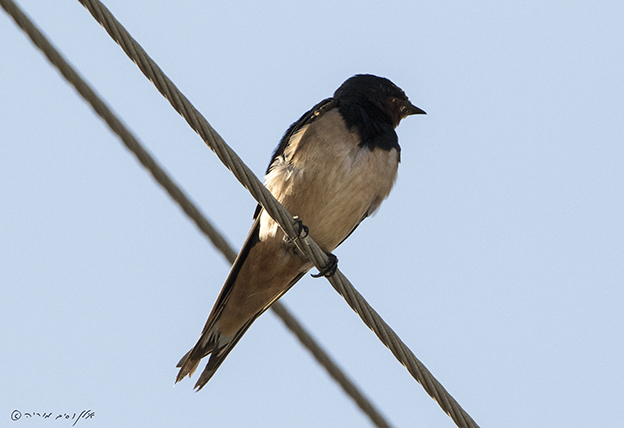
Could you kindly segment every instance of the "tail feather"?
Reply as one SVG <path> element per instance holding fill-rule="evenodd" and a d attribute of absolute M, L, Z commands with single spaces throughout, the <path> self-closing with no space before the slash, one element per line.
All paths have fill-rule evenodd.
<path fill-rule="evenodd" d="M 188 357 L 191 352 L 192 351 L 188 351 L 180 360 L 177 364 L 176 366 L 177 368 L 181 368 L 184 364 L 185 361 Z"/>
<path fill-rule="evenodd" d="M 176 379 L 176 383 L 180 381 L 186 376 L 190 378 L 197 368 L 201 360 L 209 354 L 211 355 L 205 368 L 194 387 L 197 391 L 201 390 L 214 374 L 235 346 L 257 317 L 257 315 L 247 323 L 232 336 L 224 336 L 220 334 L 212 334 L 210 342 L 204 348 L 199 348 L 201 341 L 183 357 L 177 365 L 180 369 Z"/>
<path fill-rule="evenodd" d="M 196 370 L 201 359 L 202 358 L 191 358 L 190 356 L 193 350 L 188 351 L 178 363 L 176 367 L 180 368 L 178 375 L 177 375 L 175 383 L 180 382 L 187 374 L 190 378 Z"/>
<path fill-rule="evenodd" d="M 200 391 L 212 377 L 223 362 L 233 347 L 234 346 L 228 346 L 220 352 L 215 352 L 211 355 L 207 364 L 204 370 L 200 376 L 194 387 L 195 391 Z"/>

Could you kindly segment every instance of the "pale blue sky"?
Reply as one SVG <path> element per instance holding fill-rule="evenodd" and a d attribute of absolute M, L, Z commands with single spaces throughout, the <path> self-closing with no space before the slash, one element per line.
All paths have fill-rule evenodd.
<path fill-rule="evenodd" d="M 429 115 L 408 118 L 397 128 L 403 156 L 396 187 L 375 217 L 368 219 L 336 253 L 345 274 L 475 420 L 484 427 L 620 427 L 624 414 L 624 103 L 624 4 L 618 1 L 432 2 L 248 2 L 135 1 L 107 0 L 108 7 L 255 172 L 262 175 L 276 145 L 289 124 L 355 73 L 373 73 L 392 79 Z M 93 427 L 149 426 L 358 427 L 370 424 L 271 312 L 260 317 L 202 392 L 194 393 L 188 379 L 173 388 L 177 361 L 195 342 L 228 271 L 228 264 L 2 11 L 0 15 L 0 277 L 0 426 L 61 427 L 59 421 L 9 420 L 12 410 L 64 413 L 93 409 L 96 418 L 77 424 Z M 133 131 L 237 249 L 250 227 L 255 202 L 77 1 L 20 0 L 20 4 Z M 324 280 L 306 277 L 283 300 L 397 427 L 451 427 L 455 426 Z"/>

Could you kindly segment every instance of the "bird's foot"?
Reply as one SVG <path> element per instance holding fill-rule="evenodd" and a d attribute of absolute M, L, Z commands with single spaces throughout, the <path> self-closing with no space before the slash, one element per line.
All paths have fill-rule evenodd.
<path fill-rule="evenodd" d="M 309 228 L 303 224 L 303 222 L 299 219 L 298 215 L 294 217 L 295 222 L 294 226 L 297 231 L 297 236 L 293 239 L 290 238 L 286 236 L 284 238 L 285 241 L 291 243 L 301 238 L 306 238 L 309 234 Z"/>
<path fill-rule="evenodd" d="M 319 274 L 312 274 L 311 276 L 315 278 L 326 277 L 330 277 L 334 275 L 337 269 L 338 263 L 338 259 L 333 253 L 327 252 L 328 260 L 326 266 L 319 270 Z"/>

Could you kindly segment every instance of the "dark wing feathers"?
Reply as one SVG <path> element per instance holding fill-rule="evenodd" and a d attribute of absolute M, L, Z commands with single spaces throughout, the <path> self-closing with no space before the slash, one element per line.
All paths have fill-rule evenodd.
<path fill-rule="evenodd" d="M 295 277 L 289 284 L 284 291 L 277 296 L 259 312 L 239 329 L 231 340 L 221 348 L 211 348 L 211 355 L 205 368 L 198 380 L 195 386 L 197 391 L 201 390 L 204 386 L 211 378 L 238 342 L 256 319 L 261 315 L 276 301 L 302 278 L 305 273 L 304 271 Z M 187 356 L 185 355 L 177 366 L 182 365 Z M 202 355 L 201 358 L 202 358 L 207 355 Z"/>
<path fill-rule="evenodd" d="M 282 156 L 293 135 L 303 127 L 311 123 L 326 112 L 338 106 L 333 98 L 327 98 L 316 105 L 290 126 L 282 138 L 274 153 L 266 172 L 269 173 L 274 162 L 278 157 Z"/>
<path fill-rule="evenodd" d="M 327 98 L 316 105 L 302 116 L 288 128 L 274 152 L 266 171 L 266 175 L 270 172 L 275 161 L 278 157 L 282 156 L 292 137 L 294 135 L 303 127 L 311 123 L 326 112 L 337 106 L 336 101 L 332 98 Z M 254 213 L 254 219 L 258 217 L 261 211 L 262 207 L 258 204 Z"/>
<path fill-rule="evenodd" d="M 226 303 L 229 299 L 234 284 L 237 276 L 250 251 L 259 240 L 259 217 L 257 217 L 247 238 L 231 269 L 229 274 L 202 332 L 202 336 L 212 330 L 213 324 L 219 317 L 219 313 L 223 311 Z M 177 378 L 178 382 L 188 374 L 192 374 L 196 369 L 201 359 L 215 351 L 216 342 L 209 337 L 208 342 L 202 346 L 198 344 L 182 357 L 177 366 L 181 368 Z"/>
<path fill-rule="evenodd" d="M 218 319 L 220 313 L 229 299 L 231 292 L 233 286 L 242 266 L 247 258 L 250 251 L 259 241 L 259 226 L 259 216 L 254 222 L 246 240 L 233 265 L 222 289 L 217 299 L 213 309 L 209 317 L 209 320 Z M 210 330 L 212 326 L 207 323 L 204 328 L 202 334 Z"/>

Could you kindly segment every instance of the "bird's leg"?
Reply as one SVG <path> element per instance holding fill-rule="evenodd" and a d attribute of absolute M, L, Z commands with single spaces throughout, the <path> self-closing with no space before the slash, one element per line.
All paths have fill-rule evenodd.
<path fill-rule="evenodd" d="M 338 263 L 338 259 L 333 253 L 327 252 L 328 260 L 326 266 L 319 270 L 319 274 L 312 274 L 311 276 L 315 278 L 326 277 L 330 277 L 334 275 L 337 269 Z"/>
<path fill-rule="evenodd" d="M 295 223 L 295 227 L 297 231 L 297 236 L 293 239 L 290 238 L 286 236 L 284 236 L 284 240 L 287 242 L 291 243 L 297 240 L 298 239 L 307 237 L 309 234 L 309 228 L 302 223 L 298 216 L 294 216 Z"/>

